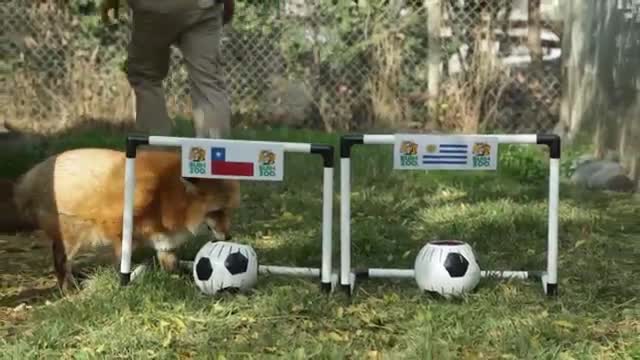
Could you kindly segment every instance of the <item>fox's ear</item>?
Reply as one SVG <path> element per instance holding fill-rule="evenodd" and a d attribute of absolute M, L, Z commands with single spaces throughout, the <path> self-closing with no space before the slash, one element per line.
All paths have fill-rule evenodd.
<path fill-rule="evenodd" d="M 198 178 L 189 178 L 181 177 L 181 182 L 184 184 L 186 192 L 191 194 L 195 194 L 197 193 L 197 189 L 196 185 L 198 181 Z"/>

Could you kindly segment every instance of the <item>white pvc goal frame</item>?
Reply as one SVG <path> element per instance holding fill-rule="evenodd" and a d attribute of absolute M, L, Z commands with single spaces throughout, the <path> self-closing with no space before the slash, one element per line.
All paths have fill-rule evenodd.
<path fill-rule="evenodd" d="M 122 247 L 120 270 L 121 286 L 126 286 L 132 281 L 135 275 L 144 271 L 144 264 L 132 272 L 131 268 L 133 226 L 133 206 L 134 202 L 136 153 L 139 146 L 157 146 L 180 147 L 191 143 L 204 144 L 214 146 L 222 140 L 226 143 L 232 142 L 238 144 L 277 144 L 282 146 L 285 153 L 300 153 L 321 155 L 323 159 L 322 224 L 321 249 L 322 253 L 320 267 L 298 267 L 271 265 L 259 265 L 259 274 L 265 274 L 286 275 L 319 278 L 322 291 L 331 292 L 338 281 L 338 275 L 332 273 L 332 224 L 333 202 L 334 151 L 333 145 L 309 143 L 239 140 L 177 137 L 134 135 L 128 135 L 126 145 L 126 158 L 124 182 L 124 197 Z M 190 266 L 193 261 L 181 261 L 182 266 Z"/>
<path fill-rule="evenodd" d="M 414 269 L 375 268 L 353 269 L 351 263 L 351 150 L 354 145 L 393 145 L 396 141 L 396 136 L 405 134 L 349 134 L 341 137 L 340 146 L 340 269 L 340 286 L 351 295 L 359 278 L 414 278 Z M 549 146 L 549 190 L 547 252 L 547 265 L 545 271 L 512 271 L 492 270 L 482 271 L 482 277 L 513 278 L 521 279 L 536 278 L 541 280 L 545 294 L 552 296 L 557 295 L 558 279 L 558 219 L 559 197 L 559 177 L 561 144 L 560 139 L 557 135 L 549 134 L 495 134 L 477 135 L 455 135 L 460 138 L 471 137 L 491 137 L 497 139 L 498 144 L 537 144 Z M 423 135 L 421 134 L 406 134 L 409 135 Z M 440 135 L 449 137 L 453 135 Z M 438 136 L 439 134 L 428 134 Z"/>

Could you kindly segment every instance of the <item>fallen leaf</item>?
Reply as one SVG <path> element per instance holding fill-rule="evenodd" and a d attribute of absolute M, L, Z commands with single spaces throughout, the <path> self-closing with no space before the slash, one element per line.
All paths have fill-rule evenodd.
<path fill-rule="evenodd" d="M 174 321 L 179 329 L 180 332 L 184 332 L 187 328 L 186 324 L 179 318 L 175 318 Z"/>
<path fill-rule="evenodd" d="M 567 321 L 561 320 L 555 320 L 557 321 L 553 321 L 553 325 L 554 324 L 561 327 L 566 328 L 575 328 L 575 325 Z"/>
<path fill-rule="evenodd" d="M 336 332 L 332 331 L 333 332 L 329 332 L 328 335 L 329 339 L 330 339 L 337 342 L 345 342 L 347 341 L 347 337 L 346 336 L 342 336 Z"/>
<path fill-rule="evenodd" d="M 31 306 L 26 304 L 27 303 L 22 303 L 20 304 L 14 308 L 13 309 L 14 312 L 18 312 L 28 310 L 32 308 Z"/>
<path fill-rule="evenodd" d="M 274 353 L 278 350 L 277 349 L 276 347 L 265 347 L 264 350 L 265 352 L 270 353 Z"/>
<path fill-rule="evenodd" d="M 565 352 L 563 352 L 558 355 L 558 357 L 559 359 L 564 360 L 575 360 L 575 358 Z"/>
<path fill-rule="evenodd" d="M 166 348 L 167 347 L 169 346 L 172 340 L 172 333 L 173 332 L 169 331 L 166 338 L 165 339 L 162 344 L 162 346 Z"/>

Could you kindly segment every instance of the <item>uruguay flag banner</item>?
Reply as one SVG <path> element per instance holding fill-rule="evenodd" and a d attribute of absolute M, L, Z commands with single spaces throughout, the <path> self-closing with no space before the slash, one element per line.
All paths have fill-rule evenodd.
<path fill-rule="evenodd" d="M 495 136 L 467 135 L 397 134 L 396 134 L 393 149 L 394 169 L 403 170 L 497 170 L 499 139 Z"/>
<path fill-rule="evenodd" d="M 284 154 L 284 148 L 282 144 L 266 142 L 239 140 L 205 139 L 192 139 L 182 144 L 182 177 L 220 178 L 278 181 L 283 180 Z"/>

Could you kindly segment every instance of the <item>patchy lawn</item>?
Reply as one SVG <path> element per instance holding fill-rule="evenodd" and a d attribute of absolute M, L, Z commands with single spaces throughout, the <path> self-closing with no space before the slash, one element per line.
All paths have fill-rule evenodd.
<path fill-rule="evenodd" d="M 369 358 L 435 359 L 488 358 L 537 359 L 640 358 L 640 270 L 640 207 L 638 198 L 615 194 L 589 193 L 561 185 L 560 232 L 560 297 L 552 301 L 543 295 L 539 282 L 482 280 L 475 292 L 458 301 L 434 299 L 420 293 L 412 281 L 362 281 L 353 299 L 338 291 L 331 296 L 322 293 L 314 280 L 263 276 L 251 294 L 208 297 L 199 292 L 189 275 L 170 275 L 160 272 L 146 273 L 143 281 L 125 289 L 119 288 L 117 272 L 106 261 L 92 262 L 92 255 L 82 259 L 90 276 L 81 291 L 63 300 L 55 289 L 49 246 L 34 234 L 4 235 L 0 237 L 0 354 L 5 358 L 264 358 Z M 496 173 L 418 172 L 392 172 L 390 147 L 359 147 L 354 149 L 352 224 L 354 249 L 353 266 L 410 266 L 423 243 L 434 238 L 467 240 L 474 247 L 483 269 L 544 269 L 545 263 L 547 182 L 544 149 L 501 146 L 502 165 Z M 284 183 L 245 183 L 242 209 L 235 218 L 235 240 L 255 246 L 261 263 L 318 266 L 320 260 L 321 158 L 288 153 Z M 124 138 L 117 134 L 87 132 L 0 154 L 0 176 L 15 176 L 49 153 L 81 146 L 123 147 Z M 247 138 L 337 143 L 337 136 L 295 131 L 240 131 L 237 136 Z M 334 249 L 338 249 L 338 177 L 336 173 Z M 204 239 L 199 239 L 182 251 L 182 256 L 192 258 Z M 335 251 L 334 267 L 339 265 L 339 254 Z"/>

